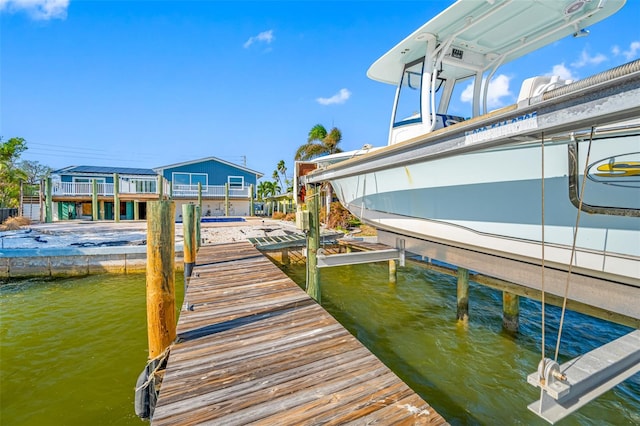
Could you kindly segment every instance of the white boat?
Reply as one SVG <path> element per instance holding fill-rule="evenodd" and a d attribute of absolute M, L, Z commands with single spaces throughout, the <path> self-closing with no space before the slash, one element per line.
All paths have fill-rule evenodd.
<path fill-rule="evenodd" d="M 534 77 L 524 81 L 516 104 L 494 111 L 487 111 L 488 84 L 500 66 L 565 37 L 585 34 L 586 28 L 623 8 L 624 0 L 459 1 L 425 24 L 376 61 L 368 71 L 369 78 L 397 86 L 387 146 L 333 164 L 329 158 L 319 158 L 320 167 L 304 178 L 308 184 L 330 181 L 338 198 L 352 213 L 379 230 L 379 240 L 391 245 L 403 238 L 406 250 L 540 290 L 542 262 L 546 267 L 546 291 L 564 296 L 567 273 L 571 273 L 570 299 L 638 319 L 640 311 L 640 181 L 640 60 L 574 83 L 554 77 Z M 467 119 L 449 113 L 452 96 L 474 81 L 472 117 Z"/>

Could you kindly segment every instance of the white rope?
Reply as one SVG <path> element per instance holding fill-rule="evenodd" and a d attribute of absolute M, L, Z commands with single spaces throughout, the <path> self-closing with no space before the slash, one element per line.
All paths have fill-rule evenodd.
<path fill-rule="evenodd" d="M 541 330 L 542 342 L 541 344 L 542 360 L 545 359 L 545 283 L 545 172 L 544 133 L 542 134 L 541 153 L 541 229 L 541 296 Z"/>
<path fill-rule="evenodd" d="M 572 247 L 566 282 L 561 315 L 556 344 L 554 360 L 557 362 L 562 333 L 570 282 L 570 277 L 571 277 L 576 245 L 578 231 L 579 229 L 580 215 L 582 208 L 586 183 L 587 169 L 589 164 L 590 154 L 593 139 L 594 127 L 592 127 L 591 130 L 584 170 L 582 184 L 580 191 L 579 203 L 573 237 Z"/>
<path fill-rule="evenodd" d="M 159 361 L 156 367 L 150 373 L 146 381 L 134 390 L 137 392 L 147 387 L 155 377 L 156 373 L 162 369 L 163 365 L 163 361 L 169 356 L 170 350 L 174 344 L 173 343 L 167 347 L 161 354 L 154 358 L 148 361 L 147 365 L 155 361 Z"/>

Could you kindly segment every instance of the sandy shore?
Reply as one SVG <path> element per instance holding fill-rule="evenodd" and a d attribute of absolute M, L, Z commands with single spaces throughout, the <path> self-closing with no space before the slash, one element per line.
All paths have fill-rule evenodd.
<path fill-rule="evenodd" d="M 131 245 L 144 245 L 146 240 L 146 221 L 124 221 L 119 223 L 111 222 L 70 221 L 45 224 L 32 224 L 15 231 L 6 231 L 0 232 L 1 248 L 7 249 L 26 248 L 51 248 L 79 246 L 84 247 Z M 201 234 L 204 244 L 217 244 L 230 242 L 243 241 L 250 238 L 288 235 L 301 232 L 295 228 L 295 223 L 265 218 L 246 218 L 244 222 L 217 222 L 202 223 Z M 181 244 L 183 240 L 182 223 L 177 223 L 175 228 L 176 244 Z"/>

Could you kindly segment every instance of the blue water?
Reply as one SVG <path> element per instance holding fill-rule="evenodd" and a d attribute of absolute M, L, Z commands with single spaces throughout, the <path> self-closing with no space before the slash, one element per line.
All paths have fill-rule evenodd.
<path fill-rule="evenodd" d="M 242 222 L 246 222 L 246 220 L 242 217 L 202 217 L 201 219 L 201 223 L 225 223 Z M 182 219 L 178 219 L 175 223 L 182 223 Z"/>
<path fill-rule="evenodd" d="M 470 320 L 466 324 L 456 321 L 456 278 L 433 272 L 414 264 L 404 268 L 399 268 L 397 285 L 389 283 L 387 264 L 372 264 L 321 269 L 322 305 L 353 334 L 453 425 L 544 425 L 548 424 L 528 410 L 527 405 L 539 398 L 539 390 L 527 384 L 526 376 L 536 371 L 541 355 L 541 303 L 520 297 L 520 331 L 515 335 L 502 330 L 502 293 L 470 282 Z M 557 424 L 564 425 L 640 425 L 640 373 Z M 628 333 L 631 329 L 568 311 L 565 319 L 559 362 L 568 360 Z M 546 323 L 547 357 L 553 358 L 561 309 L 548 306 Z M 304 289 L 305 266 L 290 266 L 285 269 Z"/>
<path fill-rule="evenodd" d="M 547 425 L 528 410 L 527 405 L 539 398 L 539 391 L 526 383 L 526 376 L 536 370 L 540 355 L 540 304 L 521 297 L 521 330 L 515 335 L 503 332 L 501 322 L 501 293 L 473 283 L 470 287 L 470 320 L 466 325 L 456 322 L 456 278 L 435 273 L 415 265 L 399 269 L 397 284 L 388 283 L 388 270 L 386 264 L 373 264 L 321 269 L 321 288 L 324 307 L 453 425 Z M 147 359 L 144 275 L 98 275 L 64 280 L 25 280 L 0 285 L 0 426 L 79 425 L 145 425 L 133 412 L 133 393 L 135 382 Z M 636 375 L 563 421 L 559 425 L 640 425 L 640 377 Z M 574 357 L 627 333 L 630 329 L 569 312 L 565 322 L 560 362 Z M 547 354 L 552 357 L 558 323 L 558 308 L 548 308 Z M 304 266 L 291 266 L 285 270 L 304 287 Z M 180 301 L 182 292 L 182 274 L 177 273 L 175 286 Z"/>
<path fill-rule="evenodd" d="M 243 222 L 247 221 L 244 218 L 240 217 L 202 217 L 200 222 L 207 223 L 211 222 L 215 223 L 238 222 Z"/>

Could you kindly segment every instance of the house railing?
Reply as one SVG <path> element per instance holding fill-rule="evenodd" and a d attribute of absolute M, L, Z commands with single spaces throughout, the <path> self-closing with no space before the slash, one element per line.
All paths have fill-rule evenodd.
<path fill-rule="evenodd" d="M 130 179 L 128 180 L 120 179 L 119 193 L 124 194 L 158 194 L 157 185 L 158 181 L 157 178 L 145 179 L 137 178 L 135 179 Z"/>
<path fill-rule="evenodd" d="M 119 179 L 119 194 L 157 194 L 157 179 Z M 91 196 L 93 193 L 93 182 L 55 182 L 52 187 L 52 192 L 54 196 Z M 110 196 L 114 196 L 114 183 L 97 182 L 97 195 Z"/>
<path fill-rule="evenodd" d="M 198 185 L 173 185 L 173 191 L 172 196 L 178 198 L 190 198 L 197 197 L 198 193 Z M 225 198 L 225 185 L 202 185 L 202 197 L 208 197 Z M 229 188 L 229 198 L 249 198 L 250 186 L 245 186 L 241 188 Z"/>
<path fill-rule="evenodd" d="M 119 179 L 119 194 L 158 194 L 158 181 L 156 178 L 146 179 Z M 93 193 L 93 182 L 55 182 L 52 187 L 52 192 L 54 196 L 91 196 Z M 198 185 L 173 185 L 172 190 L 172 196 L 178 198 L 195 198 L 198 194 Z M 213 198 L 225 198 L 225 185 L 206 185 L 202 187 L 202 196 Z M 249 198 L 250 194 L 250 186 L 245 186 L 240 188 L 233 187 L 229 188 L 229 198 Z M 114 196 L 114 183 L 97 182 L 97 195 L 104 196 Z M 163 178 L 163 194 L 169 194 L 170 185 Z"/>

